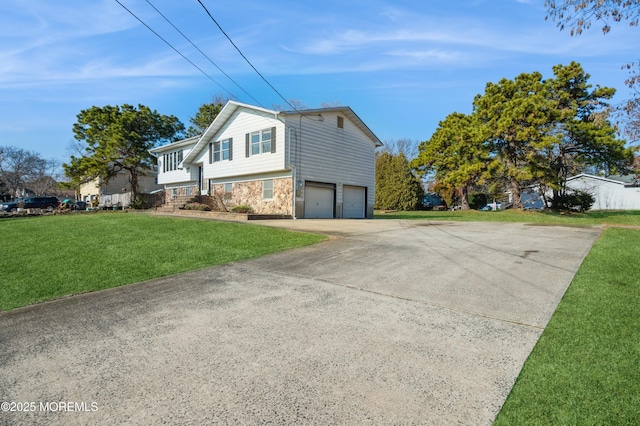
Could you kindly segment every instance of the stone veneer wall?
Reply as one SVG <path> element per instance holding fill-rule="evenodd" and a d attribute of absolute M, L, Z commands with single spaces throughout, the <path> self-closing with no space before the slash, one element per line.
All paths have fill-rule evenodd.
<path fill-rule="evenodd" d="M 181 199 L 185 197 L 194 196 L 199 194 L 199 189 L 197 185 L 191 186 L 191 195 L 187 195 L 187 186 L 177 188 L 177 197 Z M 173 192 L 173 188 L 165 188 L 165 202 L 167 205 L 171 204 L 174 199 Z"/>
<path fill-rule="evenodd" d="M 238 182 L 234 182 L 231 194 L 224 194 L 224 184 L 216 184 L 212 185 L 213 194 L 223 200 L 225 205 L 230 212 L 234 206 L 247 205 L 251 207 L 254 213 L 259 214 L 277 214 L 292 215 L 293 191 L 291 178 L 275 178 L 273 181 L 273 198 L 270 200 L 263 200 L 262 195 L 262 180 Z"/>

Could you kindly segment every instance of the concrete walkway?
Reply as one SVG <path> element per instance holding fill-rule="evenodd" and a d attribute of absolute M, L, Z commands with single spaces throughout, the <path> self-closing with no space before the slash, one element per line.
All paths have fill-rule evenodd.
<path fill-rule="evenodd" d="M 383 220 L 287 220 L 261 223 L 305 231 L 324 232 L 335 237 L 318 245 L 96 293 L 74 297 L 0 314 L 0 400 L 31 403 L 29 412 L 0 412 L 0 424 L 236 424 L 240 423 L 373 424 L 490 424 L 507 396 L 521 368 L 590 247 L 601 229 L 498 223 L 467 223 Z"/>

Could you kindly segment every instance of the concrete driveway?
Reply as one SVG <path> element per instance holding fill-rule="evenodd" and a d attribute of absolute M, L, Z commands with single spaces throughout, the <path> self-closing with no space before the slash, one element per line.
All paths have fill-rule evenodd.
<path fill-rule="evenodd" d="M 333 238 L 318 245 L 96 293 L 74 297 L 0 314 L 0 401 L 15 402 L 1 407 L 23 411 L 0 411 L 0 424 L 235 424 L 239 423 L 372 424 L 490 424 L 507 396 L 521 368 L 590 247 L 601 229 L 511 224 L 378 220 L 300 220 L 263 222 L 264 225 L 328 233 Z"/>

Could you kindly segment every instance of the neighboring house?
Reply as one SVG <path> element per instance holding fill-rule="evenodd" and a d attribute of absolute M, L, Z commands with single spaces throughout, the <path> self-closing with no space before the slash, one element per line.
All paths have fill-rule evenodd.
<path fill-rule="evenodd" d="M 375 177 L 375 149 L 383 144 L 349 107 L 337 107 L 287 112 L 278 112 L 233 101 L 229 101 L 203 135 L 168 144 L 151 150 L 158 158 L 158 182 L 165 185 L 167 200 L 200 194 L 208 194 L 222 201 L 227 208 L 240 205 L 249 205 L 254 213 L 287 215 L 296 218 L 361 218 L 373 216 Z"/>
<path fill-rule="evenodd" d="M 86 202 L 89 206 L 96 201 L 101 206 L 121 205 L 123 207 L 129 204 L 131 197 L 131 185 L 129 179 L 129 173 L 126 171 L 121 171 L 106 183 L 101 179 L 97 178 L 81 185 L 79 189 L 79 199 Z M 146 175 L 138 175 L 139 192 L 148 194 L 163 188 L 157 181 L 157 173 L 154 169 L 153 171 L 148 171 Z"/>
<path fill-rule="evenodd" d="M 596 199 L 591 209 L 596 210 L 640 210 L 640 181 L 632 175 L 626 176 L 615 176 L 603 177 L 587 174 L 581 174 L 567 179 L 567 188 L 584 191 L 592 195 Z"/>

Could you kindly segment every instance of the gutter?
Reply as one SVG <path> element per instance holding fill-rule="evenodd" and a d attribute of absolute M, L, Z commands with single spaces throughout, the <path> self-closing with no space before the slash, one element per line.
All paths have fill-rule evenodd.
<path fill-rule="evenodd" d="M 277 111 L 274 115 L 277 120 L 281 121 L 284 125 L 286 130 L 285 139 L 285 149 L 286 153 L 285 160 L 285 169 L 292 170 L 292 215 L 292 219 L 296 220 L 296 187 L 297 169 L 290 161 L 291 147 L 290 149 L 291 139 L 291 130 L 289 126 L 287 126 L 286 122 L 279 117 Z"/>

